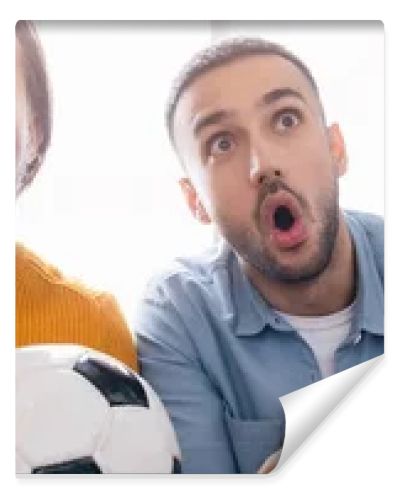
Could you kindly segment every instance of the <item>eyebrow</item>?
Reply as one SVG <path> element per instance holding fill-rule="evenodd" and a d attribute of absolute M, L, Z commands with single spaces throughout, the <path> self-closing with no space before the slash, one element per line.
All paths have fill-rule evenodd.
<path fill-rule="evenodd" d="M 193 120 L 193 126 L 194 136 L 198 136 L 201 130 L 202 129 L 208 126 L 217 124 L 227 118 L 231 117 L 235 112 L 223 110 L 219 110 L 204 116 L 196 116 Z"/>
<path fill-rule="evenodd" d="M 197 137 L 202 129 L 208 126 L 215 125 L 236 114 L 232 111 L 222 110 L 218 110 L 205 116 L 196 116 L 193 120 L 193 127 L 194 135 Z M 295 97 L 305 102 L 304 97 L 297 91 L 288 87 L 278 88 L 265 93 L 260 100 L 259 106 L 269 105 L 276 101 L 285 97 Z"/>
<path fill-rule="evenodd" d="M 305 103 L 305 98 L 297 91 L 289 87 L 284 87 L 282 88 L 278 88 L 270 91 L 264 94 L 261 99 L 259 104 L 262 106 L 265 105 L 269 105 L 278 100 L 285 97 L 295 97 L 299 99 Z"/>

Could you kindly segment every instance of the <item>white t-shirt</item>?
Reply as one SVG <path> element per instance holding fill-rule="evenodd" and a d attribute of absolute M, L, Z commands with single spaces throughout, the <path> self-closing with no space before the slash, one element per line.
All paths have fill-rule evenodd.
<path fill-rule="evenodd" d="M 334 355 L 337 348 L 344 340 L 349 335 L 353 316 L 354 303 L 345 309 L 330 315 L 314 317 L 306 316 L 295 316 L 276 311 L 283 318 L 292 326 L 311 348 L 318 362 L 321 372 L 323 378 L 334 374 Z"/>

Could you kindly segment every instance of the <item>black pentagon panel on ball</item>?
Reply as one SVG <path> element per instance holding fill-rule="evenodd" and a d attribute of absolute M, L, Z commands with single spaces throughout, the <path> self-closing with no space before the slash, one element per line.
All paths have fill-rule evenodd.
<path fill-rule="evenodd" d="M 173 464 L 172 473 L 175 474 L 180 474 L 181 472 L 181 463 L 178 458 L 174 457 L 173 458 Z"/>
<path fill-rule="evenodd" d="M 81 375 L 91 382 L 101 393 L 104 396 L 111 406 L 134 406 L 149 407 L 149 405 L 146 393 L 141 383 L 132 372 L 127 369 L 125 370 L 116 364 L 112 365 L 101 360 L 86 355 L 75 363 L 73 370 Z"/>
<path fill-rule="evenodd" d="M 32 469 L 32 474 L 100 474 L 102 473 L 99 467 L 91 457 L 84 457 L 80 458 L 63 462 L 44 466 L 36 467 Z"/>

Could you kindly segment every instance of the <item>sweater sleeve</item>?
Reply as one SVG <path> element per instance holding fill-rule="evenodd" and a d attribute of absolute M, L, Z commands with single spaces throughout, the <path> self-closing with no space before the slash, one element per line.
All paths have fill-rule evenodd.
<path fill-rule="evenodd" d="M 78 282 L 67 279 L 56 269 L 22 246 L 17 244 L 16 256 L 16 347 L 37 344 L 69 343 L 81 345 L 104 352 L 122 361 L 132 369 L 137 371 L 136 346 L 135 341 L 113 296 L 106 293 L 100 293 L 90 289 Z"/>

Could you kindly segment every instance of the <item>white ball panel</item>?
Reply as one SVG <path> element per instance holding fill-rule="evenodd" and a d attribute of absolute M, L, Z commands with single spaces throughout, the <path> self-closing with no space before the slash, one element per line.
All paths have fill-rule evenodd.
<path fill-rule="evenodd" d="M 174 456 L 179 458 L 180 454 L 175 434 L 167 414 L 160 400 L 148 383 L 137 375 L 146 392 L 150 408 L 134 406 L 120 406 L 110 407 L 107 401 L 90 382 L 73 370 L 73 365 L 87 353 L 95 359 L 101 359 L 112 366 L 120 365 L 127 372 L 131 371 L 112 357 L 79 345 L 54 344 L 32 346 L 17 349 L 17 385 L 16 400 L 17 432 L 16 449 L 18 473 L 30 473 L 34 467 L 53 464 L 92 455 L 104 473 L 170 473 Z"/>
<path fill-rule="evenodd" d="M 104 473 L 170 473 L 172 468 L 173 454 L 170 444 L 170 438 L 165 433 L 165 428 L 159 413 L 142 407 L 124 407 L 112 407 L 113 420 L 110 428 L 99 447 L 94 453 L 93 457 Z"/>
<path fill-rule="evenodd" d="M 16 354 L 17 376 L 25 376 L 25 373 L 33 370 L 37 371 L 38 369 L 45 368 L 50 366 L 68 368 L 72 369 L 76 361 L 88 350 L 82 346 L 73 344 L 40 344 L 27 347 L 21 347 L 16 350 Z"/>
<path fill-rule="evenodd" d="M 32 372 L 29 377 L 18 378 L 16 392 L 16 444 L 17 448 L 33 467 L 41 465 L 51 464 L 83 456 L 91 455 L 110 416 L 110 408 L 105 400 L 95 387 L 80 375 L 69 369 L 56 368 L 49 366 L 50 368 Z"/>

